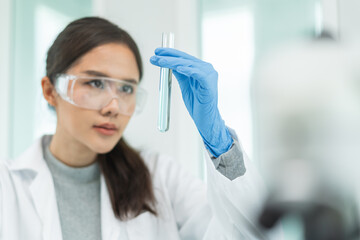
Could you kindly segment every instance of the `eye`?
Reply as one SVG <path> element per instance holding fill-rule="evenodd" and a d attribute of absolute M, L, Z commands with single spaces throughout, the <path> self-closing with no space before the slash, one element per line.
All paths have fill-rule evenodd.
<path fill-rule="evenodd" d="M 130 85 L 125 85 L 121 86 L 121 90 L 120 88 L 121 92 L 123 92 L 128 94 L 132 94 L 134 91 L 134 87 Z"/>
<path fill-rule="evenodd" d="M 92 80 L 86 83 L 89 85 L 95 88 L 104 89 L 105 87 L 104 81 L 103 80 L 95 79 L 93 80 Z"/>

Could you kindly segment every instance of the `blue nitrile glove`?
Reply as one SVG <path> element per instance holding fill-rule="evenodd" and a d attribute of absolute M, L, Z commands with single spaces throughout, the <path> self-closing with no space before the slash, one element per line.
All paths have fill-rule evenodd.
<path fill-rule="evenodd" d="M 181 89 L 183 99 L 188 111 L 193 119 L 198 130 L 206 146 L 213 156 L 217 157 L 229 150 L 233 142 L 230 134 L 223 120 L 220 115 L 218 108 L 218 92 L 217 88 L 218 74 L 214 69 L 212 65 L 178 50 L 170 48 L 157 48 L 155 51 L 155 55 L 150 58 L 150 62 L 157 66 L 172 69 L 173 73 L 177 79 Z"/>

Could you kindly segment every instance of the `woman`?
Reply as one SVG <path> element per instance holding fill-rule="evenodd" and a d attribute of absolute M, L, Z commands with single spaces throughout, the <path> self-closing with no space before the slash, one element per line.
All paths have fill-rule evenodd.
<path fill-rule="evenodd" d="M 0 240 L 39 239 L 197 239 L 242 238 L 246 239 L 266 237 L 254 225 L 254 213 L 260 202 L 260 184 L 248 161 L 244 159 L 238 142 L 225 126 L 217 108 L 217 74 L 211 65 L 177 50 L 158 48 L 150 61 L 157 66 L 171 68 L 179 82 L 185 104 L 203 139 L 210 158 L 208 168 L 209 188 L 207 193 L 203 183 L 187 174 L 174 163 L 154 154 L 134 151 L 121 137 L 131 116 L 138 106 L 141 93 L 139 85 L 142 75 L 142 63 L 138 49 L 132 38 L 117 26 L 101 18 L 90 17 L 77 20 L 71 23 L 61 32 L 48 51 L 46 75 L 41 81 L 44 98 L 56 110 L 57 126 L 54 136 L 44 136 L 15 161 L 0 165 Z"/>

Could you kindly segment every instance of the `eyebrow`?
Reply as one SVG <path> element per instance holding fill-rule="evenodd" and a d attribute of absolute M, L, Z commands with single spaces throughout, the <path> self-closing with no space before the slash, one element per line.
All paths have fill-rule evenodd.
<path fill-rule="evenodd" d="M 100 77 L 112 78 L 110 76 L 104 73 L 98 71 L 92 70 L 88 70 L 81 72 L 84 73 L 88 75 Z M 139 82 L 134 79 L 130 78 L 126 79 L 125 77 L 125 79 L 121 79 L 121 80 L 129 82 L 134 84 L 138 84 Z"/>

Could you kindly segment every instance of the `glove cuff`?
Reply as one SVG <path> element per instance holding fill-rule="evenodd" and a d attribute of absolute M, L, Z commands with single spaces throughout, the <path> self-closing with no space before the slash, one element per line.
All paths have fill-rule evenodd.
<path fill-rule="evenodd" d="M 225 153 L 230 150 L 231 147 L 233 143 L 233 140 L 230 133 L 228 129 L 225 125 L 223 120 L 221 118 L 219 123 L 218 121 L 218 124 L 214 124 L 212 134 L 210 141 L 209 141 L 200 133 L 203 139 L 203 141 L 206 147 L 213 156 L 217 158 L 224 153 Z"/>

